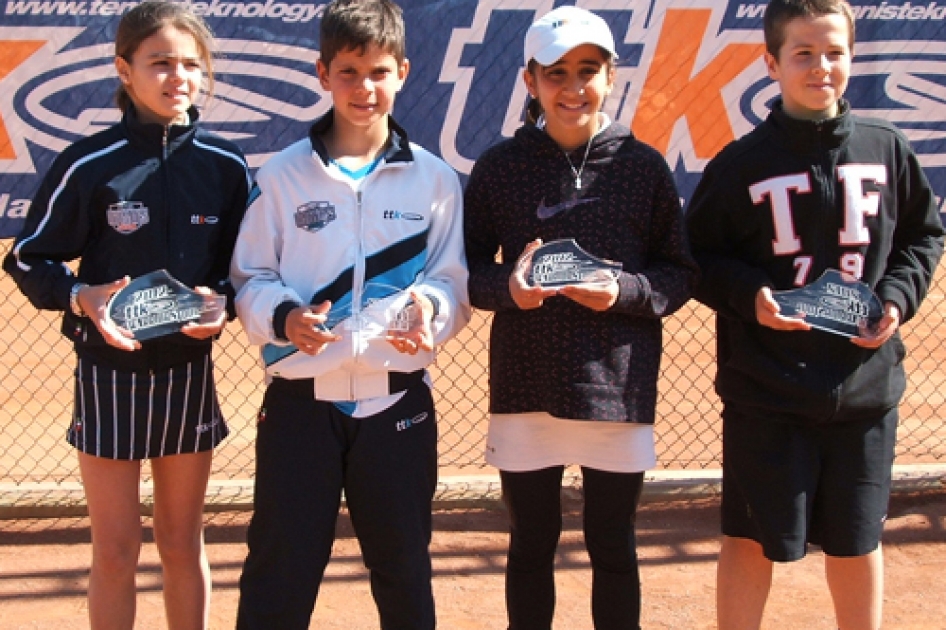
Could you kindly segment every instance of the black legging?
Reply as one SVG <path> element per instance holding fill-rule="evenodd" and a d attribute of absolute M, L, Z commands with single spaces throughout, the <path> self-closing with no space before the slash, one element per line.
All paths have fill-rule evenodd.
<path fill-rule="evenodd" d="M 506 602 L 510 630 L 547 630 L 551 628 L 555 605 L 554 558 L 562 527 L 561 486 L 564 466 L 557 466 L 530 472 L 501 472 L 503 499 L 510 516 L 510 539 L 506 576 Z M 596 630 L 639 630 L 641 593 L 635 536 L 636 512 L 643 484 L 643 473 L 613 473 L 582 467 L 584 503 L 583 531 L 592 566 L 592 616 Z"/>

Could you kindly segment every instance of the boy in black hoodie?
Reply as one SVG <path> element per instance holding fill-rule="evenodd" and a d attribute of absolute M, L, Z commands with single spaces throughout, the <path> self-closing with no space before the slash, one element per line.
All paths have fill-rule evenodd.
<path fill-rule="evenodd" d="M 723 402 L 723 539 L 718 568 L 717 614 L 721 630 L 759 628 L 771 581 L 773 561 L 786 562 L 804 557 L 808 543 L 818 544 L 825 553 L 827 579 L 840 629 L 881 627 L 883 568 L 880 540 L 888 502 L 897 423 L 897 406 L 905 390 L 904 347 L 897 328 L 916 314 L 942 253 L 943 231 L 933 193 L 906 138 L 887 122 L 854 117 L 842 96 L 850 74 L 855 20 L 845 0 L 772 0 L 765 13 L 766 65 L 782 91 L 766 121 L 745 137 L 732 143 L 710 162 L 688 208 L 687 221 L 692 247 L 703 275 L 694 297 L 717 311 L 718 361 L 716 388 Z M 779 309 L 772 292 L 809 285 L 829 269 L 837 269 L 869 285 L 884 307 L 878 325 L 850 339 L 814 329 L 805 318 Z"/>

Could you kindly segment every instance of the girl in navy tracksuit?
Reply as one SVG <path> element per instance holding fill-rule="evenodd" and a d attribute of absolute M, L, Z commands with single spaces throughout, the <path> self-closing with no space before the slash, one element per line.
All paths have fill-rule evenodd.
<path fill-rule="evenodd" d="M 141 459 L 150 459 L 154 483 L 154 533 L 162 564 L 169 626 L 206 627 L 211 582 L 202 541 L 202 511 L 213 449 L 228 433 L 216 399 L 211 358 L 212 340 L 224 327 L 226 313 L 210 323 L 191 323 L 171 336 L 140 342 L 105 317 L 107 300 L 133 278 L 163 268 L 180 281 L 206 295 L 229 293 L 227 284 L 229 262 L 250 185 L 245 160 L 236 146 L 199 128 L 193 101 L 199 93 L 205 67 L 211 78 L 211 35 L 201 20 L 177 3 L 149 0 L 123 16 L 116 35 L 116 67 L 121 83 L 116 99 L 123 114 L 121 123 L 70 145 L 55 161 L 35 196 L 23 230 L 3 265 L 36 308 L 64 311 L 62 331 L 74 344 L 77 356 L 75 412 L 67 437 L 77 451 L 92 524 L 93 558 L 89 589 L 91 627 L 133 627 L 135 611 L 135 571 L 141 538 L 139 484 Z M 75 274 L 64 262 L 81 259 Z"/>
<path fill-rule="evenodd" d="M 564 465 L 581 464 L 584 495 L 584 533 L 593 569 L 592 612 L 596 629 L 640 628 L 640 591 L 634 525 L 644 472 L 656 462 L 653 431 L 661 344 L 661 319 L 685 304 L 697 273 L 684 236 L 682 214 L 672 177 L 662 156 L 598 110 L 613 85 L 615 55 L 612 34 L 602 19 L 576 7 L 561 6 L 533 24 L 526 37 L 524 80 L 542 116 L 520 128 L 513 138 L 489 149 L 477 160 L 465 193 L 465 228 L 471 304 L 494 313 L 490 345 L 490 419 L 486 461 L 500 469 L 503 497 L 509 511 L 511 536 L 506 576 L 506 596 L 510 629 L 550 629 L 555 606 L 553 563 L 562 524 L 560 492 Z M 541 242 L 570 238 L 594 256 L 621 262 L 623 269 L 613 283 L 567 287 L 558 292 L 525 284 L 527 261 Z"/>

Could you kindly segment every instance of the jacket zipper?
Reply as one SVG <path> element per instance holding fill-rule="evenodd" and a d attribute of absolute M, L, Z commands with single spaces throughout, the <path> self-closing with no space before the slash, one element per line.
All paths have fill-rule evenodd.
<path fill-rule="evenodd" d="M 170 125 L 166 125 L 163 130 L 162 139 L 162 163 L 164 190 L 164 221 L 166 245 L 165 252 L 166 258 L 174 258 L 171 239 L 170 194 L 171 189 L 168 162 L 169 155 L 168 150 Z M 164 265 L 166 269 L 169 265 L 169 260 L 166 259 Z"/>
<path fill-rule="evenodd" d="M 353 277 L 352 298 L 352 309 L 353 317 L 357 323 L 356 334 L 352 334 L 352 351 L 353 363 L 357 366 L 360 362 L 359 346 L 362 327 L 360 316 L 362 296 L 364 292 L 365 272 L 366 263 L 365 259 L 363 205 L 363 194 L 361 188 L 363 182 L 358 184 L 358 189 L 355 193 L 356 205 L 356 232 L 357 250 Z M 353 399 L 355 392 L 355 372 L 350 377 L 350 390 Z"/>

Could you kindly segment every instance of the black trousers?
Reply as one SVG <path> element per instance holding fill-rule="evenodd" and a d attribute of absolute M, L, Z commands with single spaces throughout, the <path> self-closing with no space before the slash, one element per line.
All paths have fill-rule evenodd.
<path fill-rule="evenodd" d="M 307 630 L 323 575 L 331 554 L 342 490 L 369 574 L 371 588 L 383 630 L 429 630 L 435 627 L 429 548 L 432 527 L 431 504 L 436 485 L 437 465 L 437 432 L 431 390 L 422 382 L 410 388 L 396 405 L 369 418 L 350 418 L 331 403 L 314 400 L 312 386 L 277 379 L 268 387 L 264 400 L 265 419 L 259 423 L 256 447 L 257 461 L 254 513 L 248 531 L 248 553 L 241 576 L 237 628 L 241 630 Z"/>
<path fill-rule="evenodd" d="M 506 602 L 510 630 L 549 630 L 552 626 L 555 602 L 554 569 L 555 554 L 562 528 L 561 485 L 564 466 L 526 472 L 501 472 L 503 499 L 510 516 L 510 539 L 506 576 Z M 639 630 L 641 594 L 635 535 L 636 512 L 643 484 L 643 473 L 613 473 L 582 467 L 584 503 L 583 532 L 592 567 L 592 617 L 596 630 Z"/>

